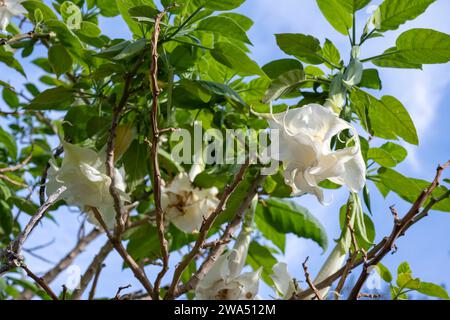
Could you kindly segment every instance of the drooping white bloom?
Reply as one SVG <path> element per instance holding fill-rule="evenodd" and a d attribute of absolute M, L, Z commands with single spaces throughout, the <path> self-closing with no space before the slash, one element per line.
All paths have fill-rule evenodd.
<path fill-rule="evenodd" d="M 233 250 L 227 252 L 218 258 L 214 265 L 202 280 L 198 284 L 196 290 L 196 300 L 252 300 L 256 299 L 259 288 L 259 281 L 261 277 L 262 268 L 253 272 L 242 273 L 247 256 L 248 250 L 251 240 L 251 229 L 244 227 L 235 244 Z"/>
<path fill-rule="evenodd" d="M 109 190 L 111 183 L 111 179 L 107 176 L 105 163 L 106 155 L 104 152 L 98 153 L 90 149 L 85 148 L 63 141 L 64 152 L 65 154 L 60 168 L 58 168 L 54 160 L 50 160 L 50 168 L 48 172 L 47 195 L 51 195 L 63 185 L 67 186 L 67 190 L 62 196 L 63 200 L 69 205 L 76 206 L 87 213 L 92 223 L 98 224 L 90 208 L 97 208 L 108 228 L 113 229 L 115 224 L 115 215 L 114 202 Z M 115 175 L 116 187 L 123 202 L 129 199 L 125 192 L 126 186 L 121 172 L 115 168 Z"/>
<path fill-rule="evenodd" d="M 5 31 L 12 17 L 27 13 L 25 9 L 21 4 L 22 0 L 0 0 L 0 31 Z"/>
<path fill-rule="evenodd" d="M 166 213 L 167 218 L 179 229 L 187 233 L 198 232 L 203 222 L 216 208 L 219 202 L 217 198 L 218 190 L 217 188 L 204 189 L 196 188 L 192 183 L 187 173 L 184 172 L 177 175 L 166 187 L 162 187 L 162 191 L 161 202 L 162 208 Z"/>
<path fill-rule="evenodd" d="M 290 299 L 293 295 L 298 293 L 301 291 L 296 282 L 291 276 L 288 271 L 288 267 L 286 263 L 278 262 L 280 263 L 275 264 L 272 269 L 274 273 L 270 276 L 274 282 L 275 287 L 277 292 L 280 293 L 283 299 Z"/>
<path fill-rule="evenodd" d="M 350 191 L 357 193 L 364 187 L 366 179 L 366 167 L 361 153 L 359 139 L 356 129 L 349 123 L 340 118 L 332 111 L 318 104 L 310 104 L 297 109 L 274 115 L 268 121 L 271 129 L 279 129 L 279 153 L 271 155 L 276 160 L 282 161 L 284 166 L 284 174 L 286 183 L 292 187 L 294 196 L 308 193 L 316 195 L 320 202 L 324 203 L 324 195 L 319 183 L 327 179 L 335 183 L 347 186 Z M 332 151 L 331 146 L 331 139 L 347 129 L 353 133 L 352 145 L 340 150 Z"/>
<path fill-rule="evenodd" d="M 345 262 L 347 254 L 342 248 L 340 243 L 338 243 L 331 253 L 322 267 L 314 281 L 315 285 L 321 282 L 341 269 Z M 330 287 L 326 287 L 320 291 L 320 295 L 325 299 L 330 289 Z"/>

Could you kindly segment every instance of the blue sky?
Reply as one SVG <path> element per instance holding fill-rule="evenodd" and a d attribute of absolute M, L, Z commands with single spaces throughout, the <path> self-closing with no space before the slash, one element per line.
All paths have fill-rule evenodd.
<path fill-rule="evenodd" d="M 375 95 L 394 95 L 401 100 L 408 109 L 418 129 L 420 145 L 416 147 L 405 145 L 410 153 L 408 159 L 398 168 L 403 174 L 430 180 L 438 163 L 444 162 L 450 158 L 450 137 L 448 133 L 449 106 L 447 102 L 450 98 L 450 64 L 444 65 L 424 66 L 424 71 L 412 70 L 380 69 L 380 74 L 383 81 L 383 90 Z M 301 33 L 313 35 L 323 41 L 327 38 L 333 41 L 347 58 L 350 49 L 348 39 L 335 31 L 322 16 L 315 2 L 311 0 L 248 0 L 238 11 L 253 19 L 255 23 L 249 34 L 254 46 L 252 56 L 260 65 L 286 56 L 277 48 L 274 33 Z M 431 216 L 411 229 L 406 236 L 398 241 L 399 251 L 394 255 L 389 255 L 384 262 L 392 271 L 403 261 L 409 261 L 415 274 L 423 280 L 450 285 L 450 240 L 448 236 L 450 228 L 450 213 L 433 212 Z M 34 245 L 55 239 L 55 244 L 40 253 L 52 261 L 57 261 L 74 245 L 76 232 L 81 217 L 77 211 L 59 211 L 57 218 L 59 226 L 49 222 L 37 228 L 28 243 Z M 450 10 L 450 1 L 438 0 L 425 14 L 395 31 L 386 33 L 386 37 L 370 40 L 362 50 L 361 57 L 368 57 L 381 53 L 387 48 L 393 45 L 397 36 L 407 29 L 415 27 L 431 28 L 450 34 L 450 21 L 446 15 Z M 290 270 L 297 279 L 304 280 L 301 265 L 306 256 L 310 256 L 310 267 L 312 271 L 317 270 L 326 258 L 319 247 L 310 241 L 289 236 L 285 258 L 280 259 L 289 263 Z M 307 207 L 325 225 L 331 241 L 339 236 L 338 219 L 338 209 L 346 199 L 348 192 L 342 191 L 333 192 L 334 203 L 329 206 L 321 206 L 315 198 L 308 196 L 297 199 L 300 204 Z M 121 272 L 121 259 L 114 254 L 106 262 L 107 266 L 102 274 L 102 284 L 97 291 L 99 296 L 113 296 L 119 286 L 132 284 L 135 289 L 139 287 L 128 270 Z M 392 225 L 392 219 L 389 209 L 390 205 L 395 204 L 400 212 L 405 212 L 409 205 L 392 194 L 383 200 L 373 188 L 374 221 L 376 225 L 378 240 L 390 232 Z M 129 35 L 125 25 L 115 20 L 108 19 L 102 21 L 102 30 L 108 30 L 108 34 L 125 38 Z M 84 269 L 105 239 L 98 240 L 91 246 L 75 261 L 75 265 Z M 25 81 L 22 77 L 0 64 L 2 80 L 10 81 L 13 85 L 20 86 Z M 29 265 L 37 272 L 46 271 L 50 266 L 37 259 L 29 257 Z M 26 62 L 25 67 L 30 81 L 35 81 L 39 76 L 39 69 Z M 371 14 L 362 9 L 357 20 L 361 28 Z M 53 285 L 58 291 L 69 275 L 63 273 Z M 263 296 L 269 294 L 268 288 L 263 288 Z"/>

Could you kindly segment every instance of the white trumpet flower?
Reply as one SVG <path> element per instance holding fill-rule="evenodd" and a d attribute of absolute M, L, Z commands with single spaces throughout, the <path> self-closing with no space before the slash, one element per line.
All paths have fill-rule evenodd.
<path fill-rule="evenodd" d="M 161 202 L 162 208 L 166 213 L 167 218 L 179 229 L 187 233 L 194 233 L 199 231 L 204 219 L 208 218 L 210 214 L 214 211 L 219 203 L 217 196 L 218 192 L 217 188 L 204 189 L 196 188 L 192 183 L 187 173 L 184 172 L 177 175 L 166 187 L 162 187 L 162 191 Z"/>
<path fill-rule="evenodd" d="M 0 31 L 5 31 L 12 18 L 12 17 L 24 14 L 28 13 L 22 5 L 21 6 L 22 0 L 0 0 Z"/>
<path fill-rule="evenodd" d="M 242 273 L 246 261 L 248 250 L 251 240 L 251 229 L 244 226 L 234 246 L 233 250 L 227 252 L 218 258 L 214 265 L 202 280 L 198 284 L 196 290 L 196 300 L 252 300 L 257 299 L 257 295 L 259 288 L 259 283 L 261 276 L 262 268 L 253 272 Z"/>
<path fill-rule="evenodd" d="M 271 276 L 275 286 L 277 293 L 281 294 L 283 299 L 289 299 L 295 294 L 302 292 L 298 286 L 297 282 L 291 276 L 288 271 L 288 267 L 286 263 L 280 263 L 275 264 L 272 269 L 274 273 Z"/>
<path fill-rule="evenodd" d="M 46 191 L 47 195 L 51 195 L 63 185 L 67 187 L 67 191 L 62 194 L 62 199 L 69 205 L 77 206 L 81 210 L 87 213 L 91 222 L 98 225 L 98 222 L 91 211 L 93 207 L 98 209 L 105 223 L 109 229 L 113 229 L 115 224 L 115 215 L 114 202 L 109 190 L 111 183 L 111 179 L 107 176 L 105 162 L 106 156 L 105 152 L 98 153 L 90 149 L 85 148 L 63 141 L 64 152 L 65 154 L 60 169 L 52 158 L 50 162 L 50 167 L 48 171 L 48 179 Z M 123 202 L 129 200 L 127 194 L 125 193 L 126 187 L 122 174 L 118 169 L 115 169 L 115 174 L 116 188 Z"/>
<path fill-rule="evenodd" d="M 286 183 L 292 187 L 294 196 L 307 193 L 314 194 L 320 202 L 324 204 L 324 197 L 323 190 L 319 187 L 319 183 L 327 179 L 335 183 L 347 186 L 350 191 L 357 193 L 364 187 L 366 179 L 366 167 L 360 149 L 359 137 L 355 128 L 349 123 L 340 118 L 332 111 L 318 104 L 310 104 L 300 108 L 273 115 L 268 120 L 271 129 L 280 130 L 278 143 L 281 147 L 278 154 L 271 154 L 275 160 L 282 161 L 285 169 L 284 174 Z M 343 131 L 348 129 L 353 133 L 352 141 L 353 145 L 335 151 L 331 150 L 331 141 L 333 137 L 338 136 Z"/>

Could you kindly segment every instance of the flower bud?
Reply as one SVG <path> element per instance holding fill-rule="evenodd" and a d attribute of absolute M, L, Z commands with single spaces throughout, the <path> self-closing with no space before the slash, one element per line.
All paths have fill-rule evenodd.
<path fill-rule="evenodd" d="M 348 67 L 345 73 L 344 72 L 344 77 L 343 81 L 346 86 L 352 87 L 357 85 L 361 82 L 364 68 L 362 63 L 356 58 L 352 58 Z M 353 54 L 353 49 L 352 51 L 352 56 Z"/>

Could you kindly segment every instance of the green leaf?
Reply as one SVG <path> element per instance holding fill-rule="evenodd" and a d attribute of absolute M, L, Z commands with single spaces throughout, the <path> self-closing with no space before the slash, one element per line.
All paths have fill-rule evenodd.
<path fill-rule="evenodd" d="M 372 89 L 381 90 L 382 88 L 382 84 L 380 79 L 378 70 L 376 69 L 364 69 L 363 74 L 359 87 L 362 87 Z"/>
<path fill-rule="evenodd" d="M 293 70 L 302 70 L 303 66 L 301 62 L 297 60 L 293 59 L 278 59 L 280 60 L 275 60 L 270 62 L 262 67 L 262 69 L 269 78 L 274 79 L 278 78 L 278 77 L 287 72 Z"/>
<path fill-rule="evenodd" d="M 122 60 L 130 58 L 135 56 L 142 52 L 143 52 L 146 47 L 147 43 L 147 39 L 140 39 L 131 43 L 127 46 L 117 55 L 112 59 L 117 60 Z"/>
<path fill-rule="evenodd" d="M 10 134 L 0 127 L 0 147 L 4 147 L 8 153 L 8 154 L 11 158 L 15 160 L 17 157 L 17 148 L 16 141 L 11 134 Z"/>
<path fill-rule="evenodd" d="M 12 108 L 16 108 L 19 107 L 20 104 L 19 99 L 16 93 L 8 87 L 4 87 L 2 93 L 2 95 L 3 99 L 8 106 Z"/>
<path fill-rule="evenodd" d="M 120 14 L 119 9 L 117 3 L 117 1 L 105 0 L 96 0 L 97 7 L 100 9 L 100 14 L 106 17 L 114 17 Z"/>
<path fill-rule="evenodd" d="M 127 251 L 135 260 L 140 261 L 144 259 L 157 260 L 160 256 L 160 247 L 156 227 L 148 224 L 142 226 L 135 229 L 132 234 L 128 237 L 129 241 L 127 245 Z"/>
<path fill-rule="evenodd" d="M 274 101 L 295 89 L 306 81 L 306 76 L 304 70 L 291 70 L 281 75 L 275 80 L 271 84 L 263 98 L 263 103 L 268 103 Z"/>
<path fill-rule="evenodd" d="M 263 206 L 258 206 L 255 215 L 255 222 L 258 229 L 266 239 L 270 240 L 273 244 L 279 248 L 282 253 L 286 252 L 285 251 L 286 241 L 286 235 L 280 232 L 271 224 L 265 219 Z"/>
<path fill-rule="evenodd" d="M 373 126 L 375 117 L 380 122 L 388 122 L 391 127 L 393 128 L 396 135 L 402 138 L 407 142 L 412 144 L 417 145 L 419 142 L 416 129 L 414 124 L 408 112 L 399 100 L 392 96 L 383 96 L 380 101 L 381 102 L 377 107 L 369 111 L 370 116 Z M 376 126 L 374 126 L 374 130 L 377 132 Z"/>
<path fill-rule="evenodd" d="M 51 66 L 55 73 L 59 76 L 71 70 L 73 62 L 72 58 L 63 45 L 53 45 L 48 52 L 48 60 Z"/>
<path fill-rule="evenodd" d="M 385 267 L 382 263 L 378 263 L 375 269 L 383 280 L 388 283 L 390 283 L 393 281 L 393 277 L 391 273 L 386 266 Z"/>
<path fill-rule="evenodd" d="M 307 63 L 314 64 L 319 64 L 323 63 L 323 59 L 319 55 L 321 49 L 319 40 L 311 36 L 300 34 L 290 34 L 286 33 L 284 34 L 275 34 L 277 43 L 281 50 L 283 50 L 286 54 L 294 56 L 303 61 Z"/>
<path fill-rule="evenodd" d="M 401 55 L 403 57 L 409 62 L 415 64 L 434 64 L 447 63 L 450 59 L 450 35 L 430 29 L 413 29 L 405 32 L 399 36 L 396 43 L 397 49 Z"/>
<path fill-rule="evenodd" d="M 40 1 L 28 0 L 29 1 L 25 1 L 21 2 L 21 5 L 29 12 L 30 18 L 31 20 L 35 21 L 34 12 L 38 9 L 40 10 L 43 16 L 44 22 L 51 19 L 57 19 L 57 17 L 53 10 L 44 3 L 44 2 Z"/>
<path fill-rule="evenodd" d="M 246 0 L 206 0 L 204 5 L 206 8 L 218 11 L 226 11 L 235 9 L 241 6 L 245 1 Z"/>
<path fill-rule="evenodd" d="M 142 6 L 149 6 L 156 9 L 156 7 L 153 0 L 116 0 L 117 7 L 120 13 L 127 24 L 132 33 L 140 36 L 142 32 L 139 26 L 139 22 L 134 21 L 129 12 L 130 9 L 135 7 Z M 110 2 L 112 1 L 107 1 Z"/>
<path fill-rule="evenodd" d="M 270 198 L 259 203 L 257 209 L 263 212 L 266 222 L 272 225 L 278 232 L 286 234 L 291 233 L 299 237 L 310 239 L 314 241 L 325 250 L 326 250 L 328 243 L 327 235 L 323 227 L 320 223 L 306 208 L 302 207 L 291 201 L 274 198 Z"/>
<path fill-rule="evenodd" d="M 368 154 L 368 158 L 372 159 L 376 162 L 382 166 L 387 167 L 394 167 L 400 163 L 406 158 L 407 154 L 407 150 L 401 146 L 392 142 L 388 142 L 379 148 L 373 148 L 369 150 Z"/>
<path fill-rule="evenodd" d="M 251 19 L 244 15 L 237 13 L 232 12 L 228 13 L 223 13 L 218 16 L 221 17 L 227 17 L 233 19 L 240 27 L 246 31 L 247 31 L 252 27 L 254 23 Z"/>
<path fill-rule="evenodd" d="M 63 19 L 69 29 L 80 29 L 82 20 L 82 14 L 80 8 L 74 3 L 70 1 L 66 1 L 61 4 L 60 8 L 60 12 Z"/>
<path fill-rule="evenodd" d="M 74 99 L 74 95 L 72 90 L 61 86 L 49 89 L 42 92 L 31 101 L 27 108 L 34 110 L 51 110 L 53 109 L 58 110 L 62 110 L 66 109 L 73 103 Z"/>
<path fill-rule="evenodd" d="M 398 53 L 398 48 L 394 47 L 387 50 L 383 53 L 383 57 L 371 60 L 373 64 L 380 67 L 392 68 L 415 69 L 422 69 L 422 64 L 413 63 L 408 61 L 404 56 Z"/>
<path fill-rule="evenodd" d="M 86 64 L 89 59 L 89 57 L 84 50 L 83 45 L 78 37 L 67 27 L 65 23 L 57 20 L 49 20 L 45 23 L 49 29 L 57 34 L 58 38 L 63 46 L 71 53 L 73 57 L 78 59 L 80 63 Z"/>
<path fill-rule="evenodd" d="M 236 40 L 251 44 L 251 42 L 247 36 L 245 30 L 240 27 L 233 19 L 226 17 L 222 16 L 213 16 L 205 19 L 200 22 L 197 27 L 196 30 L 212 32 L 217 33 L 225 37 Z"/>
<path fill-rule="evenodd" d="M 343 7 L 350 13 L 352 14 L 357 11 L 362 9 L 368 5 L 371 1 L 372 0 L 340 0 L 340 3 L 341 1 Z"/>
<path fill-rule="evenodd" d="M 257 63 L 249 58 L 246 53 L 236 46 L 230 43 L 222 42 L 217 42 L 215 46 L 211 53 L 215 60 L 224 65 L 244 75 L 257 75 L 266 76 L 262 70 L 259 67 Z"/>
<path fill-rule="evenodd" d="M 380 22 L 379 31 L 395 30 L 401 25 L 409 20 L 413 20 L 424 12 L 428 7 L 430 5 L 436 1 L 434 0 L 385 0 L 379 7 Z M 377 12 L 374 14 L 378 14 Z"/>
<path fill-rule="evenodd" d="M 144 143 L 139 143 L 136 139 L 131 145 L 128 150 L 123 157 L 123 161 L 126 174 L 126 178 L 127 186 L 129 190 L 133 190 L 139 185 L 143 183 L 144 179 L 148 173 L 148 169 L 147 165 L 149 162 L 148 158 L 150 153 L 146 144 Z"/>
<path fill-rule="evenodd" d="M 322 56 L 326 59 L 331 62 L 335 65 L 341 65 L 341 58 L 339 50 L 336 47 L 329 39 L 326 39 L 325 43 L 322 50 Z M 327 63 L 324 63 L 330 68 L 335 68 L 333 67 Z"/>
<path fill-rule="evenodd" d="M 316 0 L 317 3 L 322 13 L 331 25 L 339 32 L 345 35 L 348 35 L 348 31 L 352 28 L 352 14 L 348 12 L 342 4 L 341 0 Z"/>
<path fill-rule="evenodd" d="M 351 95 L 351 99 L 364 128 L 374 135 L 386 139 L 396 139 L 399 137 L 403 139 L 407 142 L 416 145 L 419 143 L 415 126 L 408 112 L 399 100 L 391 96 L 384 96 L 379 100 L 364 91 L 358 90 L 354 90 Z"/>
<path fill-rule="evenodd" d="M 426 282 L 421 282 L 420 287 L 417 291 L 425 295 L 435 297 L 446 300 L 449 300 L 450 298 L 446 289 L 441 286 L 432 283 Z"/>
<path fill-rule="evenodd" d="M 5 46 L 0 46 L 0 62 L 4 63 L 5 64 L 10 68 L 12 68 L 18 72 L 25 77 L 26 77 L 25 71 L 24 70 L 22 66 L 19 62 L 19 61 L 14 58 L 14 56 L 13 52 L 5 50 Z"/>
<path fill-rule="evenodd" d="M 271 251 L 266 247 L 262 245 L 255 241 L 250 244 L 246 263 L 247 262 L 255 271 L 263 267 L 262 278 L 268 284 L 272 286 L 273 282 L 270 276 L 273 273 L 272 268 L 278 261 L 273 255 Z"/>
<path fill-rule="evenodd" d="M 87 37 L 94 38 L 99 37 L 101 34 L 101 29 L 94 23 L 87 21 L 82 21 L 81 24 L 80 28 L 77 32 L 82 35 Z"/>
<path fill-rule="evenodd" d="M 20 210 L 30 215 L 34 215 L 38 211 L 39 207 L 31 201 L 30 200 L 15 196 L 11 196 L 8 200 L 8 203 L 15 206 Z"/>

